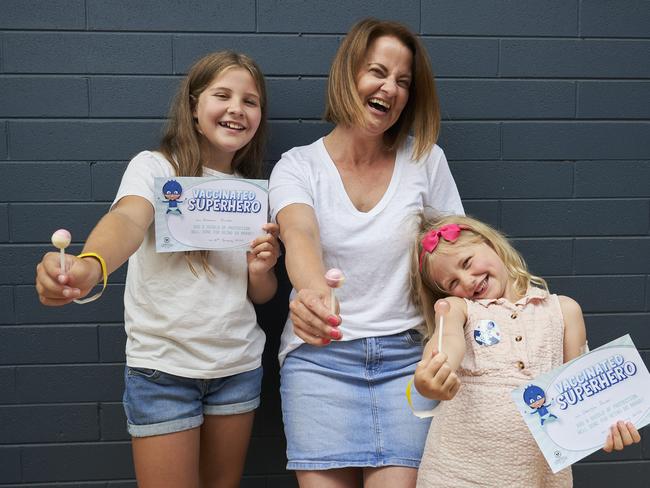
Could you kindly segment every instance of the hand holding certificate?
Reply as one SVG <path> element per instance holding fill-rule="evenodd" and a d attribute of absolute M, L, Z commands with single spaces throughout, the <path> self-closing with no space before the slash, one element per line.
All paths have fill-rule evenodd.
<path fill-rule="evenodd" d="M 536 378 L 529 385 L 512 390 L 512 398 L 554 473 L 604 447 L 607 452 L 639 440 L 631 438 L 631 432 L 650 423 L 650 375 L 630 337 L 626 335 Z"/>

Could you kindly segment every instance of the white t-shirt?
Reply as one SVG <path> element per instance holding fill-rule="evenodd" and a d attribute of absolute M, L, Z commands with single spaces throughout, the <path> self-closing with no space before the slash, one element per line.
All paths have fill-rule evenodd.
<path fill-rule="evenodd" d="M 416 162 L 411 159 L 413 139 L 409 138 L 406 144 L 398 151 L 391 181 L 384 195 L 374 208 L 367 212 L 358 211 L 348 197 L 337 169 L 321 139 L 307 146 L 297 147 L 285 153 L 272 171 L 269 194 L 271 215 L 274 221 L 279 211 L 289 205 L 297 203 L 306 204 L 314 208 L 319 227 L 325 269 L 340 268 L 346 276 L 344 285 L 336 291 L 342 319 L 340 329 L 345 340 L 394 334 L 423 325 L 423 318 L 409 300 L 409 280 L 410 254 L 417 213 L 431 211 L 443 214 L 464 214 L 459 195 L 442 149 L 435 145 L 429 155 Z M 293 327 L 289 317 L 282 335 L 279 357 L 281 363 L 287 353 L 299 346 L 302 342 L 293 332 Z"/>
<path fill-rule="evenodd" d="M 150 368 L 185 377 L 203 379 L 224 377 L 254 369 L 260 366 L 266 336 L 257 323 L 254 308 L 247 295 L 248 275 L 245 250 L 210 252 L 208 259 L 214 277 L 207 275 L 198 259 L 192 263 L 199 276 L 192 275 L 183 252 L 159 253 L 155 251 L 155 227 L 152 222 L 140 247 L 129 259 L 124 298 L 127 364 L 132 367 Z M 153 205 L 162 195 L 154 195 L 154 177 L 174 177 L 173 167 L 161 153 L 144 151 L 132 159 L 125 172 L 113 205 L 125 196 L 132 195 L 143 197 Z M 229 176 L 204 167 L 204 176 Z"/>

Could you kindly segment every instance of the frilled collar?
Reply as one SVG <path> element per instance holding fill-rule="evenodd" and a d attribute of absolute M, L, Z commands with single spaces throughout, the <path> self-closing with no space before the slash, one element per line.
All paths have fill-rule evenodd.
<path fill-rule="evenodd" d="M 549 293 L 544 289 L 532 286 L 529 286 L 525 295 L 514 304 L 505 298 L 493 299 L 483 299 L 475 300 L 475 302 L 487 308 L 491 304 L 495 303 L 500 305 L 504 305 L 509 308 L 519 307 L 523 307 L 533 300 L 542 301 L 548 297 Z"/>

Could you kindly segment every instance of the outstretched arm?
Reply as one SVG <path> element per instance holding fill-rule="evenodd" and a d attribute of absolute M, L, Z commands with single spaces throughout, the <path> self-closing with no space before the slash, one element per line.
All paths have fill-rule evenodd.
<path fill-rule="evenodd" d="M 324 277 L 325 271 L 323 262 L 319 228 L 313 208 L 305 204 L 291 204 L 281 210 L 276 217 L 280 228 L 280 234 L 286 248 L 285 263 L 290 280 L 297 293 L 290 305 L 290 314 L 294 327 L 295 334 L 307 343 L 314 345 L 324 345 L 329 343 L 331 339 L 340 339 L 341 335 L 339 330 L 332 327 L 340 324 L 340 318 L 330 314 L 330 292 Z"/>
<path fill-rule="evenodd" d="M 154 211 L 150 202 L 140 196 L 125 196 L 99 221 L 89 236 L 82 251 L 97 253 L 105 260 L 108 274 L 120 267 L 140 246 L 153 219 Z M 80 259 L 71 255 L 65 255 L 67 273 L 60 269 L 59 252 L 46 254 L 37 266 L 36 287 L 41 303 L 50 306 L 60 306 L 69 303 L 73 300 L 87 295 L 102 277 L 101 265 L 95 259 L 89 258 Z"/>

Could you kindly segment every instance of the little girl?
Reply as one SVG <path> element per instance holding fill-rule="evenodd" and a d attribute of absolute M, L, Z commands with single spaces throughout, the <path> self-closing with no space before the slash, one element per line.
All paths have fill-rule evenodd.
<path fill-rule="evenodd" d="M 273 269 L 279 253 L 276 224 L 265 224 L 266 235 L 254 239 L 248 252 L 240 251 L 156 253 L 154 229 L 154 178 L 179 176 L 260 177 L 265 133 L 266 95 L 263 75 L 254 61 L 244 55 L 231 52 L 216 52 L 201 59 L 190 69 L 171 108 L 167 129 L 158 152 L 142 151 L 128 165 L 110 211 L 98 222 L 85 244 L 81 258 L 65 255 L 67 272 L 61 269 L 56 253 L 47 253 L 37 268 L 36 288 L 43 305 L 61 306 L 88 294 L 97 282 L 129 260 L 125 294 L 125 325 L 127 336 L 124 404 L 139 487 L 217 486 L 238 487 L 253 423 L 253 411 L 259 404 L 262 373 L 261 358 L 266 336 L 257 324 L 253 303 L 264 303 L 274 295 L 277 285 Z"/>
<path fill-rule="evenodd" d="M 434 221 L 423 220 L 414 248 L 412 267 L 412 298 L 422 307 L 427 323 L 429 341 L 416 370 L 414 383 L 418 391 L 426 397 L 443 401 L 435 410 L 418 474 L 417 487 L 468 487 L 485 486 L 572 487 L 571 468 L 553 475 L 510 397 L 512 390 L 580 355 L 586 348 L 586 334 L 581 309 L 571 298 L 549 294 L 545 281 L 529 273 L 521 256 L 501 234 L 477 220 L 462 216 L 450 216 Z M 631 423 L 620 422 L 613 426 L 604 448 L 607 452 L 640 441 L 640 435 Z M 439 330 L 434 330 L 434 301 L 448 296 L 449 311 L 445 316 L 441 353 L 437 349 Z"/>

